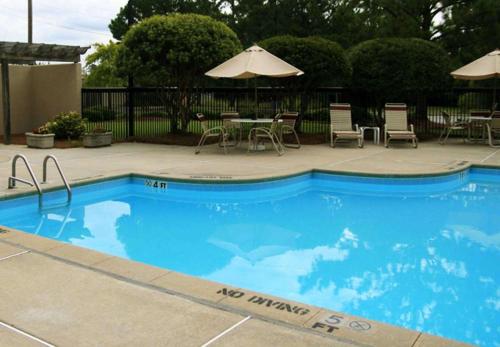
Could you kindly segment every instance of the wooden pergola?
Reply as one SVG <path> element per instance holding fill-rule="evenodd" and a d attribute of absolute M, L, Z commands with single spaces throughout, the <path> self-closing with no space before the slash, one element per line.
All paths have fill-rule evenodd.
<path fill-rule="evenodd" d="M 91 47 L 69 46 L 65 45 L 12 42 L 0 41 L 0 60 L 2 75 L 2 82 L 3 126 L 3 134 L 4 144 L 10 144 L 11 140 L 11 125 L 10 102 L 9 79 L 9 64 L 31 64 L 36 61 L 44 61 L 71 62 L 76 63 L 80 62 L 80 56 L 85 53 Z"/>

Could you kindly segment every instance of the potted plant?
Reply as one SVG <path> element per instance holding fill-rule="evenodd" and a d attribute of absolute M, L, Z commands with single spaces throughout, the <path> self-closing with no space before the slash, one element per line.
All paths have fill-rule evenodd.
<path fill-rule="evenodd" d="M 96 127 L 90 132 L 83 134 L 83 143 L 84 147 L 98 147 L 107 146 L 111 145 L 112 141 L 112 132 L 105 129 Z"/>
<path fill-rule="evenodd" d="M 55 135 L 50 129 L 47 124 L 45 124 L 35 129 L 31 132 L 26 132 L 26 142 L 28 147 L 46 149 L 54 147 L 54 139 Z"/>

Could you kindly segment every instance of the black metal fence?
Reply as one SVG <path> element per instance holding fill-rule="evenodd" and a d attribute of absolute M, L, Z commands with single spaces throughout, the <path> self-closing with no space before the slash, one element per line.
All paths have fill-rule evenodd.
<path fill-rule="evenodd" d="M 306 94 L 280 88 L 258 88 L 256 106 L 253 88 L 213 88 L 194 91 L 190 113 L 193 119 L 185 130 L 195 133 L 201 133 L 201 126 L 195 119 L 194 115 L 198 112 L 204 113 L 210 120 L 212 126 L 221 124 L 220 112 L 237 111 L 243 117 L 272 117 L 277 113 L 286 110 L 300 112 L 300 132 L 305 133 L 327 133 L 329 126 L 329 103 L 346 102 L 351 103 L 353 111 L 353 121 L 361 125 L 383 125 L 383 114 L 381 104 L 374 96 L 361 91 L 356 91 L 344 88 L 319 88 Z M 82 114 L 88 121 L 88 128 L 105 128 L 112 131 L 116 140 L 124 140 L 132 136 L 139 137 L 159 137 L 170 132 L 174 117 L 172 106 L 165 101 L 165 93 L 174 93 L 174 90 L 167 91 L 154 88 L 83 88 L 82 93 Z M 452 117 L 464 117 L 474 110 L 488 110 L 492 107 L 493 90 L 485 88 L 459 88 L 422 97 L 414 94 L 391 102 L 404 102 L 408 104 L 410 121 L 415 125 L 418 134 L 425 137 L 438 136 L 443 126 L 442 111 L 448 112 Z"/>

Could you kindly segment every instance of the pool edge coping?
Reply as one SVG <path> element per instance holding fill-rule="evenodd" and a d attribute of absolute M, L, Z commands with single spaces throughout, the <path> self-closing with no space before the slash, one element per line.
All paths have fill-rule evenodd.
<path fill-rule="evenodd" d="M 428 178 L 450 176 L 455 174 L 473 169 L 487 169 L 500 170 L 500 165 L 480 164 L 463 161 L 460 166 L 445 171 L 422 173 L 375 173 L 355 171 L 321 169 L 317 168 L 276 175 L 262 175 L 262 177 L 248 178 L 227 178 L 230 176 L 218 176 L 216 175 L 203 177 L 198 175 L 190 175 L 187 177 L 147 172 L 133 171 L 116 174 L 94 176 L 69 183 L 71 187 L 79 187 L 111 180 L 115 180 L 134 177 L 167 180 L 178 183 L 205 184 L 241 184 L 262 183 L 293 178 L 304 175 L 311 175 L 317 173 L 328 174 L 342 176 L 351 176 L 369 178 L 403 179 L 420 178 Z M 15 192 L 6 194 L 0 196 L 0 201 L 37 195 L 37 191 L 31 190 L 29 191 Z M 65 188 L 64 184 L 60 183 L 49 187 L 43 190 L 44 193 L 60 190 Z"/>

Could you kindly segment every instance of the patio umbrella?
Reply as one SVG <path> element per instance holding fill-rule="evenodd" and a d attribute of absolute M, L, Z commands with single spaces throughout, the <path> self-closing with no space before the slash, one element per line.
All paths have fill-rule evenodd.
<path fill-rule="evenodd" d="M 261 76 L 280 78 L 294 76 L 299 76 L 304 74 L 304 72 L 291 65 L 256 45 L 254 45 L 204 74 L 213 78 L 249 79 Z M 255 92 L 256 114 L 257 116 L 257 89 L 255 84 Z"/>
<path fill-rule="evenodd" d="M 470 80 L 482 80 L 492 78 L 494 78 L 494 84 L 493 105 L 496 101 L 496 81 L 499 76 L 500 78 L 500 49 L 496 49 L 496 50 L 454 71 L 450 73 L 455 79 Z"/>

